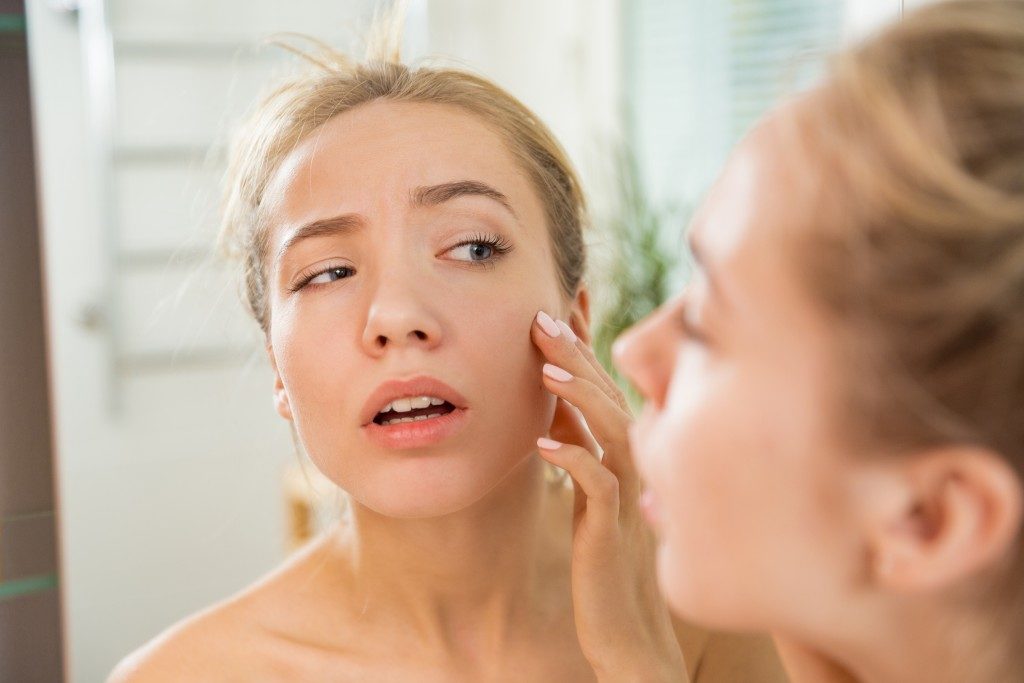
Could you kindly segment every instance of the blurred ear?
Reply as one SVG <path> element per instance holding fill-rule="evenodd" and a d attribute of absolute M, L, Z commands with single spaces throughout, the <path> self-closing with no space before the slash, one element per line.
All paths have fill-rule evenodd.
<path fill-rule="evenodd" d="M 955 446 L 913 454 L 884 472 L 885 482 L 875 479 L 876 489 L 886 493 L 866 499 L 876 508 L 870 512 L 869 544 L 872 557 L 871 577 L 878 586 L 902 592 L 919 592 L 945 588 L 995 566 L 1005 558 L 1018 537 L 1022 521 L 1022 482 L 1005 458 L 989 450 L 971 446 Z"/>
<path fill-rule="evenodd" d="M 587 344 L 591 344 L 590 321 L 590 309 L 589 292 L 586 286 L 581 284 L 578 289 L 577 294 L 571 307 L 568 322 L 577 336 Z"/>
<path fill-rule="evenodd" d="M 266 349 L 270 362 L 274 376 L 274 398 L 275 408 L 279 415 L 288 421 L 292 421 L 293 417 L 288 396 L 283 384 L 277 365 L 275 356 L 272 345 L 268 343 Z"/>

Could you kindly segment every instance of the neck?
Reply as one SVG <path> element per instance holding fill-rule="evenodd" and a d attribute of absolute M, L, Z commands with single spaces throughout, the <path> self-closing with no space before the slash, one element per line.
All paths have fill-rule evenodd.
<path fill-rule="evenodd" d="M 551 578 L 562 544 L 567 556 L 569 547 L 568 516 L 565 529 L 551 529 L 558 497 L 553 487 L 545 481 L 543 464 L 537 456 L 531 456 L 479 501 L 456 513 L 430 519 L 398 519 L 382 516 L 353 501 L 351 523 L 344 532 L 350 541 L 353 583 L 364 619 L 399 620 L 424 643 L 451 651 L 471 650 L 484 658 L 521 633 L 528 633 L 533 619 L 551 609 Z M 568 586 L 568 565 L 566 561 L 564 583 Z M 556 531 L 565 531 L 560 544 Z"/>
<path fill-rule="evenodd" d="M 953 683 L 965 680 L 984 681 L 1007 681 L 1007 670 L 1010 666 L 1005 649 L 992 641 L 991 632 L 970 615 L 952 614 L 934 605 L 891 611 L 864 621 L 874 626 L 841 642 L 819 644 L 820 649 L 816 655 L 807 650 L 780 648 L 792 681 L 796 683 L 856 683 L 901 683 L 906 682 Z"/>

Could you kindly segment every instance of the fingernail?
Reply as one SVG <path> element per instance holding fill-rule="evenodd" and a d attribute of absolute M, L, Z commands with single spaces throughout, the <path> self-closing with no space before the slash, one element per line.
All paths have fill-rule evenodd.
<path fill-rule="evenodd" d="M 543 331 L 550 337 L 558 337 L 560 334 L 560 329 L 553 319 L 548 314 L 541 310 L 537 315 L 537 320 Z"/>
<path fill-rule="evenodd" d="M 560 329 L 573 344 L 578 340 L 577 336 L 569 325 L 565 322 L 559 319 L 556 324 Z"/>
<path fill-rule="evenodd" d="M 547 450 L 555 450 L 559 448 L 563 443 L 544 437 L 540 437 L 537 441 L 537 445 L 541 448 Z"/>
<path fill-rule="evenodd" d="M 552 379 L 562 382 L 570 381 L 573 377 L 570 373 L 563 369 L 554 365 L 546 363 L 543 367 L 543 373 Z"/>

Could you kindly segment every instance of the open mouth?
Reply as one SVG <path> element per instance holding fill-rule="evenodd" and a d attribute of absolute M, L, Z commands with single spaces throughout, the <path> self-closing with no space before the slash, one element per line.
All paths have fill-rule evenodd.
<path fill-rule="evenodd" d="M 424 421 L 446 415 L 455 410 L 455 406 L 440 398 L 428 396 L 414 397 L 394 400 L 378 413 L 372 420 L 377 425 L 385 426 Z"/>

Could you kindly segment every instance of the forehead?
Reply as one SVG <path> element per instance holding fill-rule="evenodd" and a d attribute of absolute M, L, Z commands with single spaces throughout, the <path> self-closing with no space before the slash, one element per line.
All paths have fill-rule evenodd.
<path fill-rule="evenodd" d="M 816 203 L 812 180 L 815 171 L 788 149 L 787 140 L 774 120 L 770 119 L 757 126 L 738 146 L 693 221 L 690 238 L 701 254 L 706 270 L 717 275 L 727 288 L 734 304 L 751 320 L 759 319 L 765 314 L 796 306 L 803 307 L 808 292 L 797 274 L 797 236 L 800 231 L 813 227 L 813 220 L 821 220 L 822 216 L 812 216 Z"/>
<path fill-rule="evenodd" d="M 787 148 L 786 127 L 777 119 L 781 112 L 759 124 L 736 148 L 694 219 L 691 230 L 691 239 L 712 262 L 725 264 L 741 260 L 745 266 L 752 267 L 758 262 L 778 262 L 799 229 L 809 227 L 811 207 L 817 205 L 811 180 L 813 172 L 801 155 Z"/>
<path fill-rule="evenodd" d="M 380 100 L 360 105 L 329 120 L 297 145 L 270 179 L 264 199 L 274 223 L 307 221 L 345 212 L 372 213 L 398 201 L 406 201 L 414 188 L 472 179 L 498 188 L 518 210 L 530 216 L 540 211 L 540 203 L 518 162 L 499 135 L 473 114 L 452 106 L 427 103 L 392 102 Z"/>

